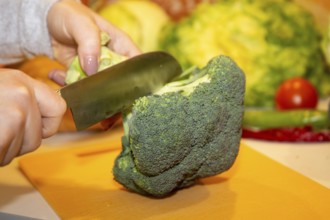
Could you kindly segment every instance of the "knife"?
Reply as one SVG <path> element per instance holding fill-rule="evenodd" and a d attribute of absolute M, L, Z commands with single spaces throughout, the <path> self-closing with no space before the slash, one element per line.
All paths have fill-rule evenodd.
<path fill-rule="evenodd" d="M 137 98 L 151 94 L 161 88 L 182 72 L 181 66 L 175 58 L 169 54 L 164 52 L 157 51 L 142 54 L 129 59 L 112 66 L 93 75 L 89 76 L 69 85 L 65 86 L 59 90 L 59 93 L 65 100 L 69 109 L 71 110 L 77 130 L 83 130 L 103 120 L 108 118 L 130 106 Z"/>

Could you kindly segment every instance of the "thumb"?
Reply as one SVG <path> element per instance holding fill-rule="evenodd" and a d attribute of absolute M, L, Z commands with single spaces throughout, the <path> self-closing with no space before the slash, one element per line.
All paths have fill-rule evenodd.
<path fill-rule="evenodd" d="M 37 100 L 39 109 L 42 119 L 42 134 L 43 138 L 49 137 L 56 133 L 60 125 L 63 116 L 66 111 L 66 104 L 64 100 L 57 92 L 53 90 L 47 85 L 43 83 L 38 81 L 34 81 L 34 88 L 35 96 Z"/>

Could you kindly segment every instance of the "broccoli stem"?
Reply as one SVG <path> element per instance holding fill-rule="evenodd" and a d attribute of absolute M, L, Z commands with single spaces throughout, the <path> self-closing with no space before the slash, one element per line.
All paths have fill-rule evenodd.
<path fill-rule="evenodd" d="M 189 95 L 198 84 L 205 82 L 210 82 L 210 80 L 205 69 L 200 69 L 195 66 L 193 66 L 185 71 L 171 82 L 167 84 L 155 94 L 160 95 L 171 92 L 180 92 L 184 95 Z"/>

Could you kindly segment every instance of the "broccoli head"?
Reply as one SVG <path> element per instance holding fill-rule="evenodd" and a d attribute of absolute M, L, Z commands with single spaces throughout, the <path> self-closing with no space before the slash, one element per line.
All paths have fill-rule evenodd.
<path fill-rule="evenodd" d="M 190 186 L 199 178 L 215 175 L 227 170 L 231 167 L 238 154 L 241 134 L 241 124 L 243 112 L 245 85 L 245 76 L 239 67 L 229 57 L 223 56 L 214 57 L 203 69 L 192 68 L 186 71 L 173 81 L 166 85 L 157 93 L 137 99 L 130 109 L 123 115 L 124 127 L 124 135 L 122 139 L 122 151 L 115 161 L 113 171 L 115 179 L 127 188 L 140 194 L 161 197 L 168 195 L 178 189 Z"/>

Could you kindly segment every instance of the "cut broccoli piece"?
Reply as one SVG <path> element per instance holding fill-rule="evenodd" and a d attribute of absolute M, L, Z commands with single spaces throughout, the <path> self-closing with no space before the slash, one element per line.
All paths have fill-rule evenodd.
<path fill-rule="evenodd" d="M 215 175 L 228 170 L 234 162 L 239 150 L 241 134 L 241 126 L 243 111 L 245 87 L 245 77 L 242 71 L 229 57 L 223 56 L 214 57 L 203 69 L 194 68 L 186 71 L 174 81 L 169 83 L 156 93 L 151 95 L 142 97 L 136 100 L 130 109 L 123 113 L 124 129 L 124 135 L 122 139 L 122 151 L 115 161 L 113 172 L 116 180 L 127 188 L 140 194 L 161 197 L 167 196 L 178 189 L 190 186 L 199 178 Z"/>
<path fill-rule="evenodd" d="M 110 49 L 106 46 L 109 42 L 111 40 L 109 35 L 105 32 L 101 32 L 101 48 L 99 60 L 99 64 L 98 71 L 101 71 L 111 66 L 123 61 L 127 59 L 128 58 L 115 52 Z M 78 56 L 76 56 L 70 65 L 66 75 L 65 82 L 66 84 L 70 84 L 79 80 L 86 77 L 87 75 L 82 68 L 80 64 Z"/>

